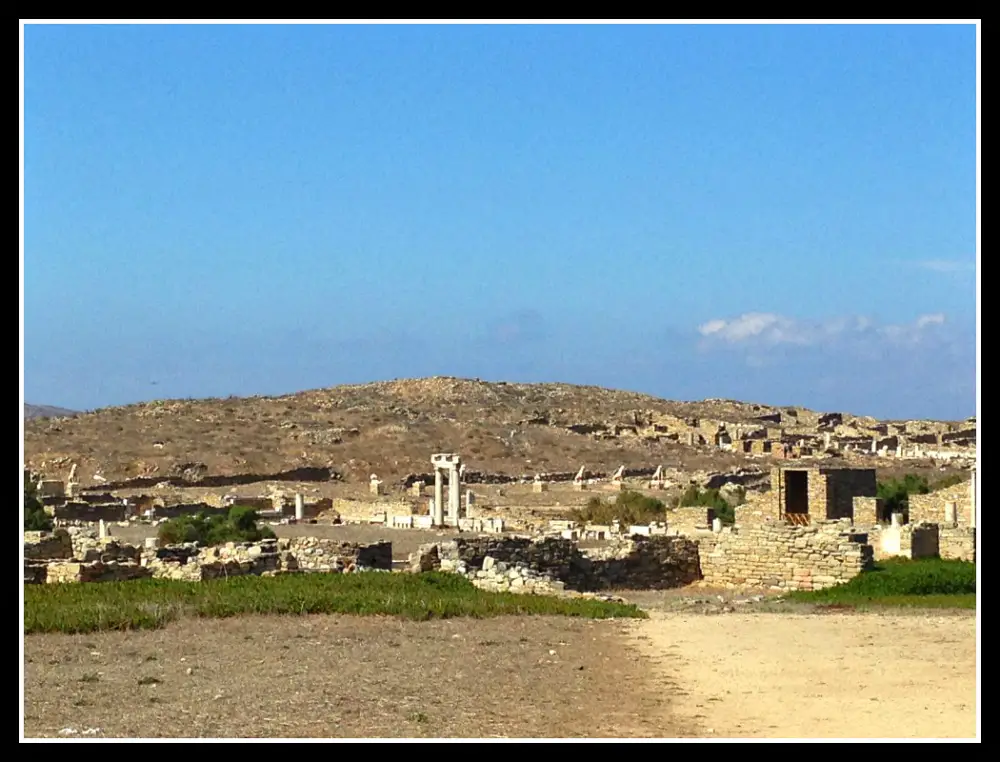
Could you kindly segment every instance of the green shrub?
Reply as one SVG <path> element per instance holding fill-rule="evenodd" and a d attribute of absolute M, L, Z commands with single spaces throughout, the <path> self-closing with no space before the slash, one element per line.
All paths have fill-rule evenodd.
<path fill-rule="evenodd" d="M 580 523 L 609 524 L 616 520 L 623 525 L 644 525 L 654 522 L 666 521 L 666 506 L 662 501 L 631 490 L 625 490 L 618 494 L 614 501 L 607 502 L 596 496 L 592 497 L 583 509 L 575 509 L 572 513 L 573 520 Z"/>
<path fill-rule="evenodd" d="M 203 545 L 216 545 L 232 542 L 253 542 L 276 537 L 270 528 L 257 526 L 258 516 L 253 508 L 245 506 L 233 506 L 226 515 L 201 513 L 194 515 L 177 517 L 161 524 L 156 535 L 161 545 L 188 543 L 197 543 Z"/>
<path fill-rule="evenodd" d="M 908 497 L 912 494 L 924 494 L 949 487 L 955 486 L 966 480 L 962 474 L 955 474 L 929 483 L 927 478 L 914 474 L 907 474 L 901 479 L 892 478 L 878 483 L 876 496 L 884 501 L 884 510 L 889 515 L 899 512 L 906 513 L 908 509 Z"/>
<path fill-rule="evenodd" d="M 858 575 L 845 584 L 817 591 L 791 593 L 790 598 L 803 601 L 852 604 L 879 603 L 886 605 L 922 605 L 923 601 L 938 606 L 974 607 L 976 591 L 976 565 L 971 562 L 935 558 L 914 560 L 900 558 L 882 561 L 872 569 Z"/>
<path fill-rule="evenodd" d="M 24 475 L 24 491 L 23 506 L 24 512 L 23 527 L 24 531 L 51 531 L 53 527 L 52 521 L 37 496 L 37 490 L 33 475 L 25 470 Z"/>

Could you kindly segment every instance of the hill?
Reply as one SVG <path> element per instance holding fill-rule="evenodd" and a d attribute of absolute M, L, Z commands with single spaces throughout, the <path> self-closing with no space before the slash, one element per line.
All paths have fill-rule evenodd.
<path fill-rule="evenodd" d="M 35 405 L 24 403 L 24 420 L 40 418 L 46 418 L 69 417 L 77 415 L 77 411 L 70 410 L 58 407 L 43 405 Z"/>
<path fill-rule="evenodd" d="M 662 465 L 686 469 L 732 467 L 744 462 L 743 456 L 710 447 L 721 423 L 730 431 L 763 432 L 779 427 L 785 436 L 815 436 L 823 430 L 869 438 L 886 428 L 874 419 L 715 399 L 698 402 L 675 402 L 637 393 L 557 383 L 523 384 L 438 377 L 333 387 L 284 396 L 190 400 L 162 400 L 97 410 L 62 419 L 34 418 L 25 423 L 25 458 L 31 467 L 53 475 L 77 462 L 82 483 L 117 482 L 139 477 L 200 479 L 206 476 L 269 475 L 294 469 L 331 469 L 347 481 L 364 481 L 373 472 L 386 481 L 402 481 L 408 474 L 429 472 L 431 453 L 457 451 L 472 472 L 510 474 L 574 472 L 582 466 L 597 472 Z M 922 429 L 949 430 L 948 424 L 921 424 Z"/>

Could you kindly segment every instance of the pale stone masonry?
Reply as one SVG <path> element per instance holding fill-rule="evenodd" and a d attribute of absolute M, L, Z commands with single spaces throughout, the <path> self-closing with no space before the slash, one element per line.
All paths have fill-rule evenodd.
<path fill-rule="evenodd" d="M 854 533 L 849 519 L 807 526 L 769 525 L 728 528 L 719 533 L 700 538 L 699 552 L 702 575 L 705 585 L 724 588 L 759 587 L 780 590 L 810 590 L 821 589 L 846 582 L 873 564 L 873 551 L 865 535 Z"/>

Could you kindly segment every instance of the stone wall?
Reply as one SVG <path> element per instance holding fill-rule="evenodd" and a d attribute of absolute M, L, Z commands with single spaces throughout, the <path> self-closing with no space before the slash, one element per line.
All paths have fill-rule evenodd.
<path fill-rule="evenodd" d="M 46 583 L 102 582 L 119 581 L 124 581 L 132 579 L 147 578 L 153 575 L 149 569 L 136 564 L 113 561 L 107 562 L 95 561 L 91 562 L 71 561 L 64 562 L 53 562 L 46 565 L 45 578 Z"/>
<path fill-rule="evenodd" d="M 58 529 L 54 532 L 32 531 L 25 531 L 23 535 L 24 559 L 31 560 L 69 559 L 73 557 L 73 547 L 71 535 L 65 530 Z"/>
<path fill-rule="evenodd" d="M 909 495 L 908 500 L 908 515 L 911 523 L 928 522 L 941 523 L 945 522 L 945 508 L 948 502 L 956 503 L 958 525 L 967 527 L 971 525 L 971 517 L 970 481 L 965 481 L 957 485 L 922 495 Z"/>
<path fill-rule="evenodd" d="M 814 590 L 844 583 L 872 565 L 873 553 L 865 535 L 852 533 L 849 520 L 819 523 L 805 527 L 776 524 L 727 528 L 720 533 L 701 538 L 699 543 L 701 571 L 706 585 L 722 587 L 763 587 L 778 590 Z"/>
<path fill-rule="evenodd" d="M 142 549 L 123 544 L 112 538 L 97 539 L 92 533 L 78 532 L 72 538 L 66 531 L 50 537 L 38 537 L 49 533 L 25 533 L 26 560 L 24 566 L 24 583 L 37 583 L 108 581 L 148 577 L 189 581 L 199 581 L 224 577 L 248 575 L 269 575 L 294 572 L 348 572 L 368 570 L 392 570 L 392 545 L 388 542 L 364 545 L 314 538 L 297 538 L 262 541 L 258 543 L 229 543 L 221 546 L 199 547 L 194 544 Z"/>
<path fill-rule="evenodd" d="M 292 538 L 276 540 L 266 540 L 256 543 L 234 543 L 206 548 L 191 545 L 171 546 L 150 551 L 143 556 L 142 562 L 151 569 L 154 577 L 198 581 L 223 577 L 251 575 L 269 575 L 292 572 L 311 572 L 332 573 L 371 570 L 392 570 L 392 547 L 390 542 L 362 545 L 315 538 Z"/>
<path fill-rule="evenodd" d="M 874 557 L 878 560 L 896 557 L 915 559 L 937 557 L 939 553 L 939 528 L 937 524 L 925 523 L 915 524 L 911 523 L 898 526 L 874 526 L 869 531 L 869 541 L 873 548 Z"/>
<path fill-rule="evenodd" d="M 772 490 L 761 492 L 747 492 L 744 503 L 734 507 L 735 523 L 739 525 L 755 526 L 780 521 L 780 517 L 775 495 Z"/>
<path fill-rule="evenodd" d="M 555 581 L 572 590 L 589 591 L 620 588 L 641 589 L 666 589 L 690 583 L 700 578 L 697 543 L 688 538 L 656 536 L 624 539 L 607 548 L 581 551 L 573 541 L 557 538 L 545 538 L 538 540 L 523 538 L 488 538 L 460 539 L 423 546 L 410 557 L 410 570 L 415 572 L 437 570 L 458 572 L 474 579 L 481 578 L 478 573 L 499 563 L 503 572 L 514 574 L 516 569 L 528 570 L 542 580 Z"/>
<path fill-rule="evenodd" d="M 820 473 L 826 478 L 826 520 L 852 518 L 854 507 L 853 502 L 856 497 L 875 498 L 877 493 L 877 478 L 875 469 L 821 469 Z M 822 515 L 814 518 L 824 518 Z M 812 503 L 809 508 L 812 512 Z"/>
<path fill-rule="evenodd" d="M 853 502 L 853 521 L 856 526 L 862 528 L 872 527 L 889 522 L 891 518 L 888 513 L 884 502 L 881 498 L 869 497 L 854 497 Z"/>
<path fill-rule="evenodd" d="M 941 558 L 976 562 L 976 532 L 975 528 L 959 526 L 955 527 L 939 525 L 939 553 Z"/>
<path fill-rule="evenodd" d="M 414 503 L 407 501 L 376 501 L 370 502 L 345 499 L 333 499 L 332 504 L 332 509 L 345 519 L 366 521 L 376 516 L 388 516 L 421 514 L 426 512 L 426 498 L 415 510 Z"/>
<path fill-rule="evenodd" d="M 119 501 L 115 503 L 70 502 L 53 506 L 53 518 L 58 520 L 75 521 L 85 521 L 96 522 L 100 520 L 109 521 L 123 521 L 126 516 L 126 506 Z"/>
<path fill-rule="evenodd" d="M 667 524 L 670 529 L 687 530 L 706 527 L 710 527 L 714 516 L 714 510 L 703 506 L 686 506 L 670 509 L 666 515 Z"/>

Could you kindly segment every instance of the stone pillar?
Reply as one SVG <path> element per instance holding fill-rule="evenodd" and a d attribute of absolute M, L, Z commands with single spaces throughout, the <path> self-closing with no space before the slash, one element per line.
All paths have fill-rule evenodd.
<path fill-rule="evenodd" d="M 715 533 L 721 533 L 722 529 L 722 520 L 718 518 L 714 518 L 712 522 L 712 531 Z"/>
<path fill-rule="evenodd" d="M 435 468 L 435 480 L 433 506 L 433 522 L 435 526 L 442 526 L 444 515 L 443 502 L 443 476 L 442 469 Z"/>
<path fill-rule="evenodd" d="M 872 454 L 877 454 L 878 450 L 878 442 L 877 437 L 872 437 L 871 450 Z"/>
<path fill-rule="evenodd" d="M 104 539 L 108 536 L 107 533 L 107 527 L 104 519 L 100 519 L 98 523 L 98 535 L 99 539 Z"/>
<path fill-rule="evenodd" d="M 449 474 L 449 489 L 448 493 L 449 501 L 449 507 L 448 514 L 450 519 L 457 525 L 460 513 L 461 499 L 461 488 L 459 471 L 457 467 L 451 467 Z"/>
<path fill-rule="evenodd" d="M 304 519 L 304 499 L 301 493 L 296 493 L 294 498 L 295 502 L 295 517 L 296 521 L 300 521 Z"/>
<path fill-rule="evenodd" d="M 953 527 L 957 525 L 957 503 L 953 501 L 945 502 L 944 515 L 944 523 L 948 526 Z"/>

